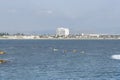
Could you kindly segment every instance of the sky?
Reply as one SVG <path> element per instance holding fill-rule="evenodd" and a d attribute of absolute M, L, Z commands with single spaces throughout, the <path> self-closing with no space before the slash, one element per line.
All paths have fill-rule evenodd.
<path fill-rule="evenodd" d="M 32 33 L 49 34 L 53 34 L 56 32 L 56 28 L 61 27 L 69 28 L 71 33 L 90 33 L 109 34 L 120 34 L 120 0 L 0 0 L 0 32 L 17 33 Z"/>

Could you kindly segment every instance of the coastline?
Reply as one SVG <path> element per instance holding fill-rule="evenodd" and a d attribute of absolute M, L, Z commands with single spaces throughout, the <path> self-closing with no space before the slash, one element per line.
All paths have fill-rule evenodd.
<path fill-rule="evenodd" d="M 114 35 L 110 36 L 109 35 L 107 36 L 98 36 L 100 37 L 96 36 L 67 36 L 69 37 L 62 36 L 64 37 L 50 36 L 51 35 L 47 36 L 49 35 L 45 36 L 38 36 L 34 35 L 30 36 L 24 36 L 20 35 L 22 36 L 18 36 L 14 35 L 16 36 L 0 36 L 0 40 L 120 40 L 120 36 L 115 36 L 117 35 L 112 36 Z"/>
<path fill-rule="evenodd" d="M 110 38 L 104 38 L 106 39 L 98 38 L 41 38 L 37 39 L 36 38 L 34 39 L 19 38 L 0 38 L 0 40 L 120 40 L 120 39 Z"/>

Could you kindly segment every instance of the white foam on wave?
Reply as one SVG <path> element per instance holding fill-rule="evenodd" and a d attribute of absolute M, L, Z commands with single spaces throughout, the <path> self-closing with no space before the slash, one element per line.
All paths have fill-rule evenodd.
<path fill-rule="evenodd" d="M 112 55 L 111 58 L 114 59 L 120 60 L 120 54 L 118 55 Z"/>

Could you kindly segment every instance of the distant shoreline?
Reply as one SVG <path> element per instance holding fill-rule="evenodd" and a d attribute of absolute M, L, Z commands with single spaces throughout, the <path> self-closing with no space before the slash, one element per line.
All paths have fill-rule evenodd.
<path fill-rule="evenodd" d="M 79 39 L 75 38 L 59 38 L 61 39 L 57 38 L 51 38 L 53 39 L 47 38 L 34 39 L 19 39 L 21 38 L 16 39 L 8 38 L 10 39 L 6 38 L 0 38 L 0 40 L 120 40 L 120 39 L 112 39 L 108 38 L 104 39 L 100 39 L 90 38 L 92 39 L 88 38 L 90 39 L 85 38 L 83 39 L 84 38 Z"/>
<path fill-rule="evenodd" d="M 84 36 L 80 35 L 68 36 L 67 37 L 63 36 L 52 36 L 48 35 L 40 36 L 33 35 L 29 36 L 23 35 L 25 36 L 21 35 L 17 36 L 18 35 L 13 35 L 9 36 L 0 36 L 0 40 L 120 40 L 120 35 L 98 35 L 100 36 L 96 35 L 98 36 L 94 35 L 82 35 Z"/>

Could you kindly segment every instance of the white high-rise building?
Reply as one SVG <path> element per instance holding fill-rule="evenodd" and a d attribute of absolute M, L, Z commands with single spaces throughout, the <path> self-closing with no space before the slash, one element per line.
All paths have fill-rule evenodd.
<path fill-rule="evenodd" d="M 67 28 L 57 28 L 56 33 L 57 36 L 65 36 L 65 37 L 69 35 L 69 29 Z"/>

